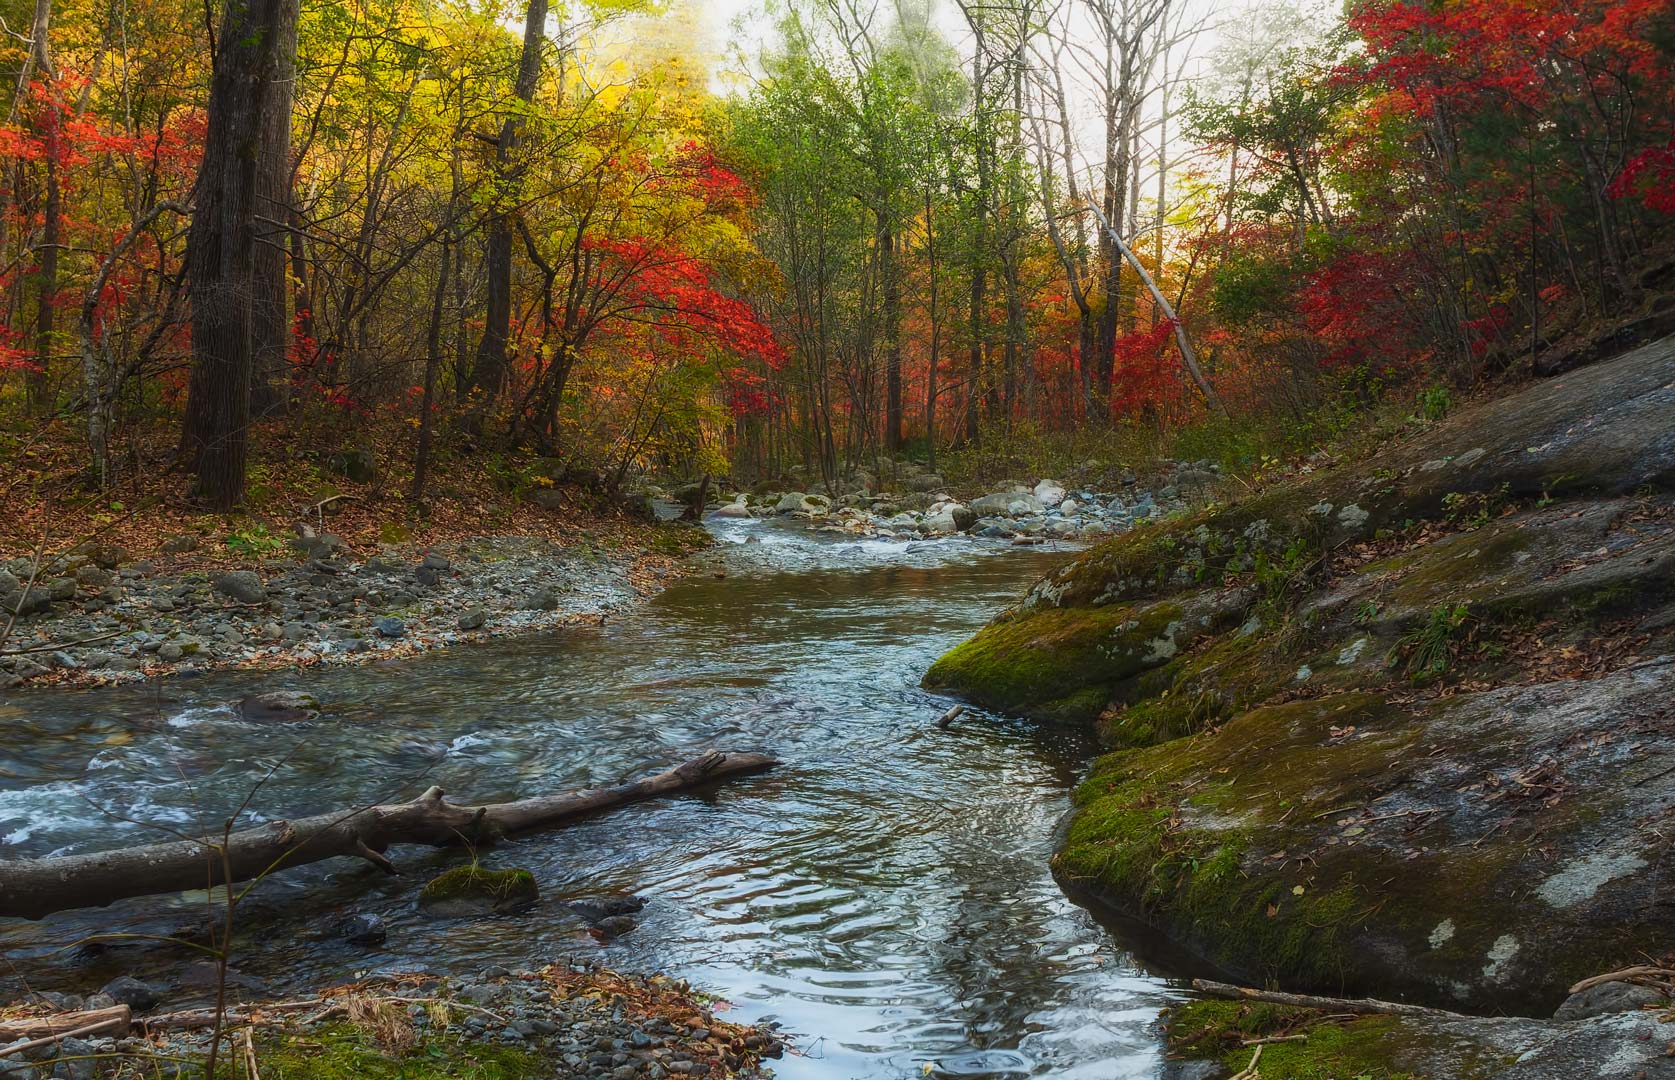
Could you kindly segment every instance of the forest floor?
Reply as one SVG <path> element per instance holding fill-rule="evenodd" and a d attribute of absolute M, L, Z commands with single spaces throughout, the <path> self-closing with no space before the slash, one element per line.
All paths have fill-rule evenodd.
<path fill-rule="evenodd" d="M 213 1011 L 160 1012 L 137 1008 L 131 1032 L 87 1034 L 29 1048 L 0 1046 L 16 1064 L 8 1077 L 150 1077 L 200 1074 L 212 1040 L 222 1039 L 218 1075 L 244 1080 L 513 1080 L 560 1075 L 586 1080 L 662 1080 L 675 1075 L 716 1079 L 763 1076 L 762 1061 L 784 1051 L 774 1031 L 726 1022 L 715 1015 L 727 1007 L 696 992 L 683 980 L 556 964 L 536 970 L 487 969 L 476 978 L 452 983 L 425 975 L 393 975 L 327 989 L 306 999 L 231 1004 L 220 1032 L 208 1025 Z M 109 994 L 77 1000 L 57 995 L 0 1009 L 0 1026 L 29 1018 L 66 1015 L 65 1009 L 111 1007 L 119 1002 Z M 127 999 L 145 987 L 130 980 L 116 992 Z"/>
<path fill-rule="evenodd" d="M 117 484 L 103 492 L 88 491 L 76 431 L 51 424 L 27 436 L 0 433 L 0 459 L 13 464 L 0 481 L 0 620 L 0 685 L 101 683 L 209 668 L 289 666 L 389 658 L 443 645 L 603 618 L 657 591 L 689 566 L 685 557 L 709 544 L 702 530 L 643 519 L 616 502 L 552 479 L 552 463 L 537 458 L 485 455 L 446 462 L 419 509 L 407 500 L 407 477 L 378 468 L 383 453 L 319 454 L 305 450 L 306 440 L 274 444 L 252 464 L 247 506 L 236 516 L 197 513 L 186 500 L 186 476 L 166 470 L 166 439 L 134 445 Z"/>

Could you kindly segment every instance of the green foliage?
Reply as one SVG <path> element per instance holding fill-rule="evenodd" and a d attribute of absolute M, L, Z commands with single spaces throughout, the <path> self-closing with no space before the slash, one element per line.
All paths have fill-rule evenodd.
<path fill-rule="evenodd" d="M 1452 410 L 1452 396 L 1448 387 L 1440 384 L 1421 389 L 1418 393 L 1416 399 L 1419 415 L 1427 421 L 1435 422 L 1444 418 Z"/>
<path fill-rule="evenodd" d="M 261 557 L 284 550 L 286 540 L 271 533 L 267 527 L 260 523 L 255 523 L 243 528 L 232 531 L 224 539 L 225 546 L 234 554 Z"/>
<path fill-rule="evenodd" d="M 1460 643 L 1469 634 L 1472 617 L 1466 604 L 1441 605 L 1432 611 L 1422 623 L 1400 639 L 1390 655 L 1390 666 L 1401 671 L 1415 682 L 1431 681 L 1447 673 L 1454 663 Z"/>
<path fill-rule="evenodd" d="M 1495 517 L 1506 511 L 1512 502 L 1510 485 L 1504 483 L 1495 489 L 1487 492 L 1449 492 L 1443 496 L 1442 505 L 1445 520 L 1452 524 L 1469 529 L 1481 528 Z"/>
<path fill-rule="evenodd" d="M 258 1058 L 262 1080 L 529 1080 L 551 1074 L 538 1056 L 525 1049 L 491 1045 L 442 1033 L 422 1039 L 404 1053 L 383 1049 L 367 1034 L 350 1024 L 334 1024 L 300 1034 L 275 1034 L 258 1041 Z M 237 1080 L 247 1080 L 241 1069 L 230 1074 Z"/>

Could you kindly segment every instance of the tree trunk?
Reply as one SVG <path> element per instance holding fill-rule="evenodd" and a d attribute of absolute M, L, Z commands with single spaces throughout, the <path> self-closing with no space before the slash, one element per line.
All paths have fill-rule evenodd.
<path fill-rule="evenodd" d="M 181 447 L 197 474 L 190 497 L 210 510 L 231 510 L 243 497 L 248 440 L 253 339 L 252 295 L 256 239 L 255 228 L 264 121 L 273 99 L 282 45 L 295 40 L 298 0 L 237 0 L 226 5 L 213 64 L 204 155 L 195 190 L 197 206 L 188 238 L 186 262 L 192 311 L 193 361 Z"/>
<path fill-rule="evenodd" d="M 467 392 L 480 392 L 483 406 L 498 395 L 505 380 L 510 329 L 513 220 L 517 198 L 516 168 L 513 161 L 522 127 L 521 115 L 515 113 L 504 120 L 496 151 L 496 166 L 505 189 L 501 196 L 508 202 L 497 210 L 488 227 L 485 266 L 487 285 L 484 330 L 475 355 Z M 548 6 L 547 0 L 529 0 L 526 12 L 524 35 L 514 94 L 525 107 L 532 101 L 539 77 Z"/>
<path fill-rule="evenodd" d="M 879 245 L 882 264 L 883 306 L 882 316 L 886 348 L 886 397 L 884 451 L 891 456 L 898 454 L 902 444 L 903 417 L 900 283 L 896 236 L 880 210 Z"/>
<path fill-rule="evenodd" d="M 34 128 L 45 144 L 42 240 L 37 249 L 40 256 L 36 277 L 38 285 L 35 336 L 36 369 L 28 379 L 28 397 L 31 411 L 42 415 L 51 411 L 54 397 L 50 368 L 56 349 L 55 319 L 59 248 L 61 241 L 61 200 L 59 161 L 62 151 L 61 114 L 51 82 L 54 76 L 49 45 L 51 12 L 51 0 L 36 0 L 31 37 L 31 65 L 48 83 L 48 92 L 39 104 Z"/>
<path fill-rule="evenodd" d="M 449 282 L 450 244 L 451 233 L 445 233 L 439 257 L 439 264 L 426 337 L 426 357 L 413 478 L 408 501 L 416 506 L 422 502 L 429 469 L 434 423 L 432 417 L 436 382 L 441 360 L 443 316 Z M 454 199 L 450 199 L 449 212 L 451 217 L 454 210 Z"/>
<path fill-rule="evenodd" d="M 1174 332 L 1188 374 L 1211 408 L 1223 417 L 1229 415 L 1198 363 L 1184 324 L 1148 272 L 1104 216 L 1097 205 L 1090 201 L 1089 206 L 1098 218 L 1103 229 L 1123 259 L 1127 260 L 1166 318 L 1173 324 Z"/>
<path fill-rule="evenodd" d="M 0 862 L 0 917 L 38 919 L 59 910 L 103 906 L 124 898 L 199 889 L 262 877 L 274 871 L 339 856 L 360 857 L 392 875 L 398 871 L 382 853 L 395 843 L 437 846 L 484 845 L 504 835 L 566 823 L 585 814 L 768 769 L 778 762 L 764 753 L 709 751 L 676 767 L 630 783 L 475 807 L 446 802 L 442 789 L 434 786 L 412 801 L 331 812 L 292 821 L 277 821 L 226 835 L 127 847 L 101 853 Z"/>
<path fill-rule="evenodd" d="M 285 411 L 290 400 L 287 367 L 290 337 L 287 227 L 293 200 L 293 173 L 291 157 L 292 85 L 295 76 L 296 20 L 292 18 L 279 28 L 284 37 L 278 42 L 274 78 L 260 123 L 260 148 L 254 208 L 255 226 L 252 284 L 252 344 L 251 415 L 256 421 Z"/>

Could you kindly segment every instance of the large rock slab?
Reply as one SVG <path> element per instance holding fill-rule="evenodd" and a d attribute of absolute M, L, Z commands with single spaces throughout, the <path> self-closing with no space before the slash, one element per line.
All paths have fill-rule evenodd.
<path fill-rule="evenodd" d="M 1374 694 L 1345 694 L 1254 709 L 1205 734 L 1103 758 L 1076 795 L 1076 810 L 1055 868 L 1069 885 L 1155 927 L 1221 969 L 1253 985 L 1417 1000 L 1452 1008 L 1550 1014 L 1581 977 L 1675 950 L 1675 871 L 1664 836 L 1675 813 L 1674 657 L 1660 657 L 1590 680 L 1515 686 L 1413 702 Z"/>

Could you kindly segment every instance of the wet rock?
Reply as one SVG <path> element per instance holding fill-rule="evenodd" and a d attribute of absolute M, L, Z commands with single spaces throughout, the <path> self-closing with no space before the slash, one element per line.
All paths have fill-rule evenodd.
<path fill-rule="evenodd" d="M 387 939 L 387 927 L 382 917 L 371 913 L 359 913 L 348 918 L 338 927 L 338 936 L 350 944 L 370 947 L 384 944 Z"/>
<path fill-rule="evenodd" d="M 970 504 L 971 509 L 980 516 L 995 516 L 1020 517 L 1042 513 L 1046 507 L 1033 494 L 1010 492 L 1002 492 L 980 497 Z"/>
<path fill-rule="evenodd" d="M 265 602 L 268 598 L 267 590 L 260 576 L 254 572 L 245 570 L 222 573 L 214 579 L 213 586 L 216 592 L 245 604 L 256 604 Z"/>
<path fill-rule="evenodd" d="M 637 924 L 632 917 L 625 915 L 613 915 L 599 920 L 593 924 L 594 929 L 606 937 L 612 938 L 624 935 L 634 930 Z"/>
<path fill-rule="evenodd" d="M 406 633 L 406 624 L 402 619 L 392 616 L 381 616 L 373 620 L 374 630 L 382 637 L 395 639 L 403 637 Z"/>
<path fill-rule="evenodd" d="M 419 894 L 419 908 L 432 917 L 457 918 L 524 911 L 533 906 L 539 899 L 539 891 L 534 876 L 525 869 L 490 869 L 475 865 L 466 865 L 448 871 L 431 880 Z"/>
<path fill-rule="evenodd" d="M 1577 1020 L 1613 1013 L 1637 1011 L 1648 1005 L 1666 1002 L 1669 995 L 1654 988 L 1626 982 L 1606 982 L 1570 995 L 1554 1013 L 1554 1019 L 1562 1021 Z"/>
<path fill-rule="evenodd" d="M 748 518 L 752 516 L 751 511 L 741 495 L 738 499 L 723 505 L 713 510 L 711 516 L 722 518 Z"/>
<path fill-rule="evenodd" d="M 621 894 L 609 894 L 572 900 L 569 904 L 570 909 L 590 922 L 596 922 L 605 918 L 636 914 L 645 908 L 645 900 L 638 896 L 625 893 Z"/>
<path fill-rule="evenodd" d="M 271 691 L 248 696 L 238 703 L 238 712 L 241 718 L 248 722 L 259 723 L 285 723 L 311 721 L 320 715 L 319 701 L 311 694 L 297 691 Z"/>
<path fill-rule="evenodd" d="M 99 992 L 109 997 L 119 1004 L 124 1004 L 136 1011 L 143 1011 L 153 1008 L 161 999 L 160 992 L 150 984 L 128 976 L 118 976 L 104 985 Z"/>

